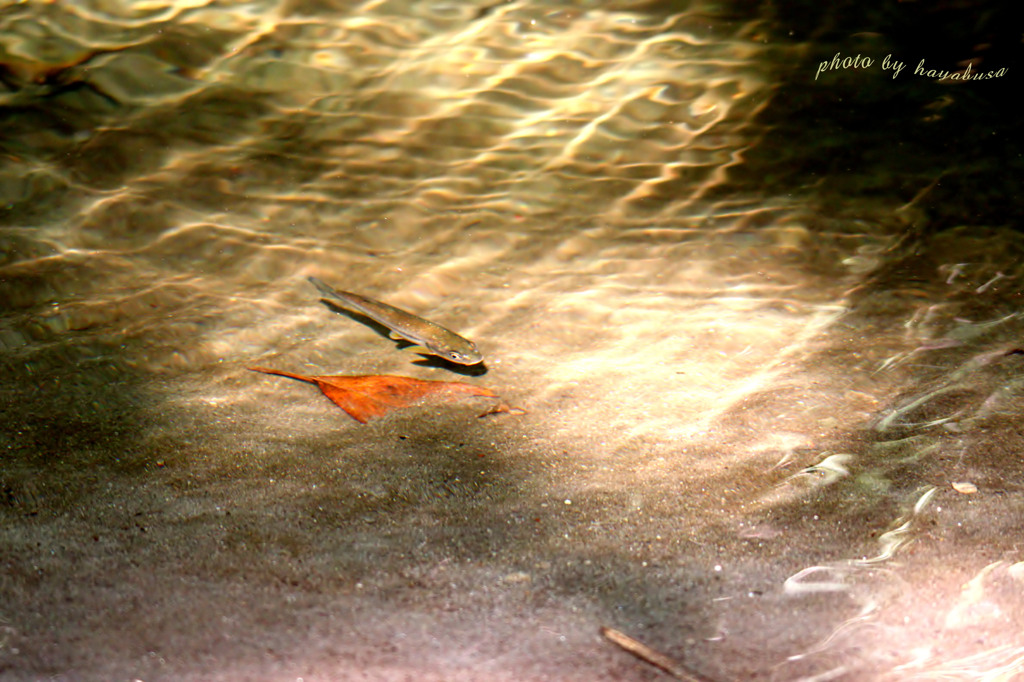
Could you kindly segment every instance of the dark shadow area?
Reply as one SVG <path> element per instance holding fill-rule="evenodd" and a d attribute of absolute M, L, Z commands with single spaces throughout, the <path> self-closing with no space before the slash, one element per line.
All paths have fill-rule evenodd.
<path fill-rule="evenodd" d="M 804 45 L 798 60 L 778 71 L 780 82 L 758 121 L 767 134 L 744 155 L 744 163 L 729 172 L 731 182 L 722 192 L 748 188 L 772 196 L 794 194 L 818 205 L 825 215 L 844 214 L 854 201 L 899 194 L 917 210 L 900 216 L 913 234 L 929 234 L 963 224 L 1005 225 L 1016 213 L 1012 179 L 1024 172 L 1020 155 L 1021 119 L 1013 114 L 1024 47 L 1017 30 L 1024 13 L 1017 5 L 979 1 L 960 3 L 891 3 L 873 8 L 851 2 L 820 4 L 801 2 L 773 3 L 761 6 L 773 41 L 789 46 Z M 914 74 L 922 59 L 925 70 L 960 72 L 970 62 L 973 74 L 1006 70 L 1005 76 L 960 82 Z M 841 66 L 843 58 L 871 58 L 871 66 Z M 905 66 L 894 78 L 894 67 L 882 67 L 886 57 Z M 837 53 L 840 66 L 831 68 Z M 819 73 L 822 62 L 830 65 Z"/>

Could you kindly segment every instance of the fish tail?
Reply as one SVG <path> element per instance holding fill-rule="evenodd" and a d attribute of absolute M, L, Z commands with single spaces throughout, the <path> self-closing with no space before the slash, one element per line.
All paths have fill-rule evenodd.
<path fill-rule="evenodd" d="M 325 296 L 341 300 L 344 300 L 335 290 L 317 278 L 312 276 L 308 277 L 308 281 L 312 284 Z"/>

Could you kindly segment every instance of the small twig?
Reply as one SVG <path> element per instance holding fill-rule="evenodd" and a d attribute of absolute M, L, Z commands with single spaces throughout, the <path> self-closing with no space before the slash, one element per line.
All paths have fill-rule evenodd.
<path fill-rule="evenodd" d="M 657 651 L 637 640 L 617 630 L 602 626 L 599 633 L 605 638 L 636 657 L 660 669 L 675 678 L 687 682 L 706 682 L 706 681 L 683 670 L 680 664 L 668 656 Z"/>
<path fill-rule="evenodd" d="M 492 407 L 478 416 L 478 418 L 482 418 L 499 414 L 524 415 L 528 413 L 525 409 L 511 406 L 503 402 Z"/>

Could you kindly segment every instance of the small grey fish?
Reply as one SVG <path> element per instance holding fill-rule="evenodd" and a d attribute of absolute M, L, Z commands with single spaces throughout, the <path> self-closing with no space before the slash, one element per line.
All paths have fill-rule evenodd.
<path fill-rule="evenodd" d="M 308 277 L 309 281 L 326 297 L 339 301 L 346 307 L 364 315 L 391 330 L 391 337 L 395 339 L 405 339 L 424 349 L 430 353 L 462 365 L 474 365 L 482 362 L 483 358 L 473 342 L 443 327 L 387 304 L 346 291 L 337 291 L 315 277 Z"/>

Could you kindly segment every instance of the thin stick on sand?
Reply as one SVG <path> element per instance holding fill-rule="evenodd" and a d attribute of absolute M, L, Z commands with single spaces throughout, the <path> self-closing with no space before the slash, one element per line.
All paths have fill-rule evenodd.
<path fill-rule="evenodd" d="M 691 674 L 682 669 L 681 665 L 666 655 L 659 652 L 620 631 L 607 627 L 602 626 L 599 633 L 605 638 L 636 657 L 660 669 L 675 678 L 687 682 L 708 682 L 706 680 Z"/>

